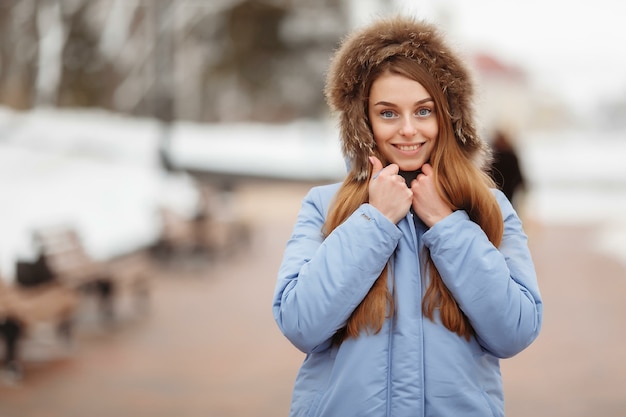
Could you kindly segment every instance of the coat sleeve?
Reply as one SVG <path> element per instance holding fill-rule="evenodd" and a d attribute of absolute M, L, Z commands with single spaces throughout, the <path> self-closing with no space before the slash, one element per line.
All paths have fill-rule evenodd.
<path fill-rule="evenodd" d="M 541 328 L 543 307 L 535 270 L 521 222 L 510 203 L 500 191 L 494 191 L 503 213 L 504 231 L 502 242 L 498 248 L 494 247 L 478 225 L 470 220 L 466 212 L 458 211 L 439 222 L 424 234 L 424 243 L 430 250 L 431 256 L 444 282 L 471 323 L 481 346 L 495 356 L 502 358 L 510 357 L 522 351 L 536 339 Z"/>
<path fill-rule="evenodd" d="M 342 224 L 323 240 L 321 230 L 327 213 L 319 187 L 311 190 L 304 200 L 291 236 L 287 243 L 278 275 L 273 302 L 274 317 L 283 334 L 298 348 L 305 353 L 322 350 L 329 346 L 329 341 L 337 330 L 344 326 L 350 315 L 366 295 L 395 249 L 401 236 L 401 231 L 378 211 L 368 204 L 363 204 Z"/>

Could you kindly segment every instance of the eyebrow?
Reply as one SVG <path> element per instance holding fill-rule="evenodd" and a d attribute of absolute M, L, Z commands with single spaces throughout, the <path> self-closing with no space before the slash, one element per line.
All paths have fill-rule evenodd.
<path fill-rule="evenodd" d="M 378 106 L 381 105 L 390 107 L 397 106 L 393 103 L 388 102 L 384 101 L 380 101 L 376 103 L 375 102 L 374 106 Z M 419 105 L 423 104 L 427 102 L 434 101 L 431 97 L 426 97 L 428 98 L 425 98 L 416 102 L 415 101 L 415 105 Z"/>

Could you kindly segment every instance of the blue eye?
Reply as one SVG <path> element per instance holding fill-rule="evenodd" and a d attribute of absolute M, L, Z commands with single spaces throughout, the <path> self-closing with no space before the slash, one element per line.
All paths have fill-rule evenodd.
<path fill-rule="evenodd" d="M 383 118 L 392 118 L 396 115 L 395 114 L 393 111 L 389 110 L 385 110 L 380 113 Z"/>
<path fill-rule="evenodd" d="M 418 116 L 423 117 L 429 116 L 432 112 L 433 111 L 429 108 L 420 108 L 419 110 L 418 108 L 417 114 Z"/>

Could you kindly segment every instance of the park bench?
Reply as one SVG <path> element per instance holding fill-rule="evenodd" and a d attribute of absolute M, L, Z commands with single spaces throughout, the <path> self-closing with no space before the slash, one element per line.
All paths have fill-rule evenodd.
<path fill-rule="evenodd" d="M 191 253 L 199 254 L 208 259 L 215 259 L 229 257 L 249 245 L 251 236 L 251 223 L 235 210 L 236 206 L 232 200 L 232 193 L 227 190 L 221 190 L 206 184 L 198 187 L 200 195 L 197 208 L 194 215 L 185 215 L 167 207 L 160 207 L 161 225 L 161 233 L 152 253 L 167 260 L 174 256 Z"/>
<path fill-rule="evenodd" d="M 123 295 L 131 294 L 138 309 L 145 310 L 149 291 L 148 270 L 147 265 L 140 255 L 132 256 L 121 256 L 113 260 L 100 261 L 91 257 L 84 247 L 79 235 L 72 227 L 61 226 L 38 229 L 34 234 L 34 245 L 45 261 L 46 266 L 52 276 L 53 281 L 57 282 L 80 293 L 97 296 L 101 315 L 105 320 L 109 321 L 115 317 L 116 310 L 115 301 Z"/>
<path fill-rule="evenodd" d="M 162 208 L 160 213 L 162 226 L 159 240 L 156 247 L 158 255 L 179 255 L 183 253 L 200 253 L 211 259 L 222 258 L 234 254 L 243 247 L 249 244 L 250 236 L 250 227 L 245 221 L 235 218 L 218 218 L 208 213 L 201 213 L 191 218 L 186 217 L 170 209 Z"/>
<path fill-rule="evenodd" d="M 19 349 L 22 340 L 34 333 L 34 329 L 41 325 L 51 325 L 55 327 L 58 335 L 68 342 L 71 338 L 72 323 L 78 302 L 76 292 L 57 283 L 51 282 L 31 287 L 25 287 L 7 282 L 0 276 L 0 334 L 4 342 L 4 356 L 2 364 L 2 370 L 8 378 L 17 379 L 21 376 L 21 370 Z"/>

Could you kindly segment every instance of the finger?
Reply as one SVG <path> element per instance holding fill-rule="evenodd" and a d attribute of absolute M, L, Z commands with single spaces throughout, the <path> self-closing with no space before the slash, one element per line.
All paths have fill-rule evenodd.
<path fill-rule="evenodd" d="M 432 174 L 433 173 L 433 169 L 431 165 L 427 163 L 423 164 L 421 169 L 423 174 L 428 176 Z"/>
<path fill-rule="evenodd" d="M 382 163 L 376 156 L 371 156 L 370 155 L 369 160 L 372 165 L 372 168 L 371 179 L 374 179 L 379 175 L 383 168 Z"/>
<path fill-rule="evenodd" d="M 387 172 L 387 175 L 397 175 L 399 172 L 399 166 L 396 164 L 389 164 L 388 166 L 383 169 Z"/>

